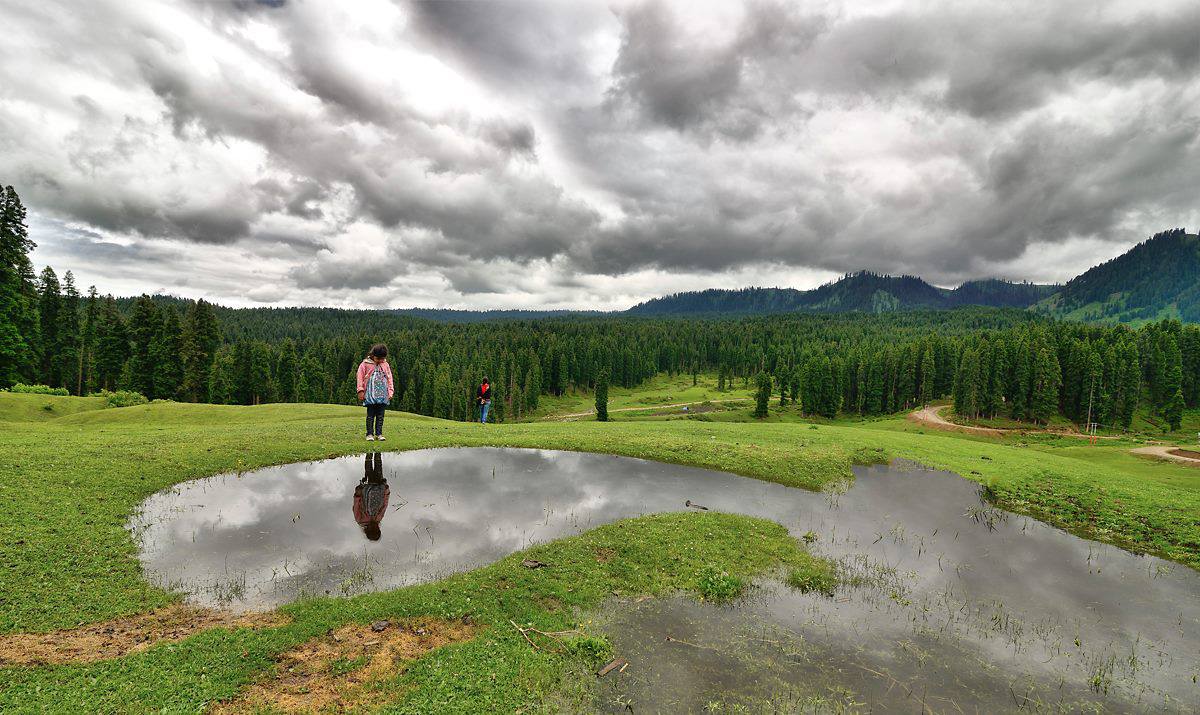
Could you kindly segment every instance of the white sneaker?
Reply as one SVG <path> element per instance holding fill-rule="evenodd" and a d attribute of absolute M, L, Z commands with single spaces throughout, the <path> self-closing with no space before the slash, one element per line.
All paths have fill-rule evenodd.
<path fill-rule="evenodd" d="M 378 435 L 376 438 L 376 440 L 381 441 L 385 441 L 386 438 L 382 435 Z"/>
<path fill-rule="evenodd" d="M 375 439 L 376 438 L 372 435 L 366 435 L 366 441 L 374 441 Z"/>

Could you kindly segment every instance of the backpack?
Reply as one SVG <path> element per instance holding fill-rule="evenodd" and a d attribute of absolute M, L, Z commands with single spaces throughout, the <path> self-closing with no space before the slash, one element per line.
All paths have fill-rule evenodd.
<path fill-rule="evenodd" d="M 373 368 L 366 381 L 364 393 L 364 404 L 368 405 L 375 404 L 387 404 L 389 400 L 387 378 L 377 363 Z"/>

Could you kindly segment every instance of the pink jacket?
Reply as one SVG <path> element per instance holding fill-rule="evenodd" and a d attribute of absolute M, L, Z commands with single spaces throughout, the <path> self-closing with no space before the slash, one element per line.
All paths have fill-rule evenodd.
<path fill-rule="evenodd" d="M 357 373 L 356 380 L 356 391 L 361 392 L 365 391 L 366 382 L 372 370 L 377 366 L 369 356 L 360 363 Z M 394 390 L 392 374 L 388 363 L 385 359 L 383 362 L 378 363 L 378 368 L 382 370 L 386 378 L 388 387 L 388 398 L 391 399 L 394 394 Z"/>

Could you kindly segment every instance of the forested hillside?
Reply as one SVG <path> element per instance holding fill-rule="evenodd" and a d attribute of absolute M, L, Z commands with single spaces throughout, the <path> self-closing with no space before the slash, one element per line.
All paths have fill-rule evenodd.
<path fill-rule="evenodd" d="M 1187 322 L 1200 322 L 1200 237 L 1181 228 L 1157 234 L 1124 254 L 1089 270 L 1065 284 L 1058 293 L 1038 307 L 1056 315 L 1081 320 L 1134 321 L 1176 316 Z"/>
<path fill-rule="evenodd" d="M 353 372 L 372 342 L 388 343 L 396 384 L 395 408 L 451 419 L 471 419 L 473 388 L 485 373 L 493 379 L 495 419 L 519 419 L 537 409 L 541 395 L 592 390 L 601 371 L 609 372 L 613 384 L 632 388 L 656 373 L 716 372 L 721 386 L 762 378 L 782 403 L 797 403 L 810 414 L 884 414 L 950 396 L 959 413 L 970 416 L 1001 415 L 1043 423 L 1058 413 L 1077 421 L 1085 419 L 1087 402 L 1094 404 L 1093 422 L 1126 427 L 1138 407 L 1151 409 L 1177 428 L 1184 406 L 1200 406 L 1200 327 L 1167 320 L 1133 328 L 1057 321 L 1026 310 L 981 308 L 877 313 L 798 313 L 730 319 L 654 319 L 631 316 L 573 316 L 460 324 L 432 321 L 391 312 L 304 308 L 232 310 L 197 301 L 145 296 L 121 302 L 92 288 L 82 296 L 69 270 L 60 278 L 50 266 L 34 278 L 22 206 L 11 188 L 5 188 L 0 206 L 0 387 L 36 382 L 76 394 L 127 388 L 150 398 L 249 404 L 278 401 L 350 403 L 355 399 Z M 899 291 L 911 304 L 940 294 L 918 279 L 858 274 L 804 296 L 814 306 L 876 303 L 884 289 Z M 1196 238 L 1174 231 L 1139 247 L 1144 252 L 1193 247 Z M 1101 280 L 1119 269 L 1106 263 L 1093 278 L 1075 284 L 1071 294 L 1085 297 L 1117 280 Z M 783 292 L 751 292 L 751 299 L 767 305 Z M 1010 290 L 982 284 L 978 290 L 997 294 Z M 1179 286 L 1178 271 L 1161 282 Z"/>
<path fill-rule="evenodd" d="M 784 288 L 749 288 L 737 290 L 708 290 L 675 294 L 641 303 L 628 310 L 627 314 L 651 316 L 686 315 L 746 315 L 802 311 L 811 312 L 854 312 L 877 313 L 919 309 L 944 309 L 966 306 L 1016 307 L 1025 308 L 1052 294 L 1058 286 L 1010 282 L 994 279 L 967 282 L 953 290 L 936 287 L 915 276 L 888 276 L 864 271 L 846 275 L 840 279 L 809 291 Z"/>

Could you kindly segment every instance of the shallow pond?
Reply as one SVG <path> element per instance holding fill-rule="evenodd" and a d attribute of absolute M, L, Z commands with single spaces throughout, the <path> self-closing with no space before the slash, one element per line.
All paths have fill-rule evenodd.
<path fill-rule="evenodd" d="M 804 594 L 767 581 L 734 607 L 703 606 L 683 599 L 609 604 L 600 622 L 632 667 L 602 681 L 599 706 L 657 710 L 697 709 L 724 701 L 783 709 L 826 708 L 832 700 L 859 704 L 860 709 L 993 710 L 1026 707 L 1193 710 L 1200 702 L 1200 574 L 1181 566 L 1091 542 L 983 503 L 977 486 L 954 475 L 900 464 L 856 469 L 854 483 L 815 493 L 718 472 L 605 455 L 533 450 L 478 448 L 389 453 L 282 466 L 188 482 L 150 497 L 131 523 L 148 576 L 163 586 L 184 591 L 194 602 L 237 608 L 266 608 L 306 595 L 346 595 L 424 581 L 493 561 L 517 549 L 634 515 L 686 509 L 685 502 L 772 519 L 813 540 L 813 550 L 838 560 L 850 582 L 832 598 Z"/>

